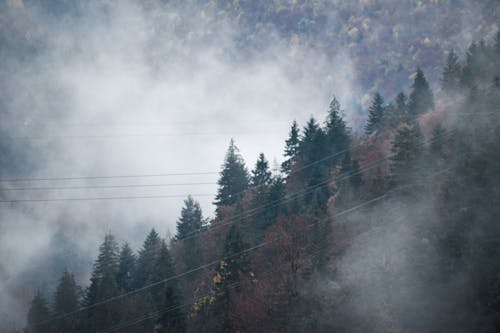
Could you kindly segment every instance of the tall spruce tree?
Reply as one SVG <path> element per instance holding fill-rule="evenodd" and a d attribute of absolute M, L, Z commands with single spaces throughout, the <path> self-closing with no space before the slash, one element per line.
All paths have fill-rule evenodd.
<path fill-rule="evenodd" d="M 136 258 L 133 252 L 128 243 L 125 243 L 122 247 L 120 251 L 118 268 L 116 278 L 118 286 L 121 292 L 128 292 L 132 290 L 133 284 L 133 275 L 135 271 Z"/>
<path fill-rule="evenodd" d="M 56 317 L 76 311 L 79 307 L 79 289 L 72 274 L 66 269 L 65 269 L 60 280 L 55 292 L 54 301 L 54 312 Z M 59 333 L 76 331 L 78 326 L 78 322 L 74 316 L 67 317 L 61 317 L 54 321 L 54 331 Z"/>
<path fill-rule="evenodd" d="M 161 244 L 161 240 L 157 232 L 153 228 L 147 236 L 139 253 L 137 261 L 136 266 L 133 282 L 134 289 L 143 287 L 151 278 L 152 274 L 154 273 L 154 269 L 157 258 Z"/>
<path fill-rule="evenodd" d="M 182 259 L 185 265 L 185 270 L 190 270 L 202 264 L 203 258 L 203 254 L 200 239 L 197 234 L 205 227 L 205 223 L 203 217 L 201 208 L 199 203 L 189 196 L 184 202 L 184 206 L 181 210 L 181 215 L 177 222 L 177 231 L 175 237 L 175 239 L 180 249 Z M 190 280 L 195 278 L 197 274 L 191 274 L 186 278 Z"/>
<path fill-rule="evenodd" d="M 266 159 L 264 154 L 260 153 L 254 169 L 252 171 L 252 185 L 257 186 L 262 186 L 267 185 L 270 183 L 272 174 L 271 173 L 269 169 L 268 161 Z"/>
<path fill-rule="evenodd" d="M 452 49 L 448 54 L 446 64 L 443 71 L 441 83 L 441 87 L 444 92 L 449 93 L 457 90 L 460 86 L 461 68 L 458 57 Z"/>
<path fill-rule="evenodd" d="M 384 114 L 384 101 L 381 95 L 377 92 L 374 96 L 372 103 L 368 111 L 368 118 L 367 122 L 365 126 L 365 132 L 367 135 L 371 135 L 379 130 Z"/>
<path fill-rule="evenodd" d="M 46 300 L 39 289 L 35 295 L 32 301 L 28 312 L 26 332 L 29 333 L 45 333 L 50 332 L 51 327 L 49 322 L 50 318 L 50 313 L 48 305 Z"/>
<path fill-rule="evenodd" d="M 99 304 L 99 302 L 113 298 L 119 294 L 118 286 L 116 282 L 116 275 L 118 268 L 119 249 L 113 234 L 107 233 L 105 238 L 99 249 L 99 254 L 94 266 L 91 278 L 91 283 L 87 290 L 85 297 L 85 305 L 90 307 L 87 311 L 87 317 L 84 321 L 83 325 L 87 331 L 98 331 L 118 323 L 120 319 L 120 305 L 116 302 L 107 302 L 103 304 Z M 99 306 L 92 306 L 97 303 Z"/>
<path fill-rule="evenodd" d="M 238 149 L 235 144 L 232 138 L 229 146 L 218 182 L 219 188 L 215 200 L 215 204 L 218 206 L 235 204 L 237 201 L 243 197 L 244 191 L 248 189 L 249 185 L 249 175 L 242 157 L 241 156 Z"/>
<path fill-rule="evenodd" d="M 338 152 L 344 151 L 348 147 L 349 141 L 349 130 L 343 118 L 340 103 L 334 96 L 329 107 L 328 113 L 325 125 L 327 152 L 329 154 L 334 154 Z M 340 155 L 335 157 L 337 158 L 330 159 L 328 164 L 333 165 L 340 161 L 342 156 Z"/>
<path fill-rule="evenodd" d="M 411 121 L 416 120 L 416 118 L 423 113 L 434 108 L 434 99 L 433 94 L 421 68 L 417 68 L 417 70 L 414 81 L 412 85 L 412 89 L 411 93 L 409 97 L 408 107 L 409 115 Z"/>
<path fill-rule="evenodd" d="M 188 197 L 184 202 L 184 206 L 181 210 L 181 215 L 177 222 L 175 240 L 182 240 L 187 237 L 189 237 L 202 230 L 204 226 L 204 222 L 201 208 L 199 203 L 192 198 L 192 196 L 188 196 Z"/>
<path fill-rule="evenodd" d="M 289 134 L 289 138 L 285 141 L 285 145 L 284 154 L 285 160 L 281 166 L 281 171 L 286 174 L 290 173 L 292 166 L 295 161 L 299 151 L 300 137 L 300 130 L 296 121 L 294 121 L 291 127 Z"/>

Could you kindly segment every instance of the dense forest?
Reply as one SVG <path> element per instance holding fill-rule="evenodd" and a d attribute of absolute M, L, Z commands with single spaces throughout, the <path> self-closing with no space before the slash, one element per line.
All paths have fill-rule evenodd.
<path fill-rule="evenodd" d="M 153 229 L 146 235 L 142 247 L 134 249 L 127 243 L 119 244 L 112 231 L 104 235 L 89 283 L 79 286 L 70 270 L 63 271 L 54 293 L 38 290 L 28 311 L 25 332 L 437 332 L 498 332 L 500 328 L 500 154 L 500 31 L 494 39 L 472 43 L 464 55 L 450 51 L 440 75 L 439 89 L 433 91 L 424 71 L 417 67 L 411 86 L 399 93 L 393 101 L 386 101 L 382 94 L 376 92 L 367 111 L 368 118 L 362 134 L 353 133 L 344 119 L 345 113 L 337 98 L 333 97 L 324 118 L 319 120 L 312 117 L 304 124 L 293 123 L 284 144 L 284 160 L 279 171 L 272 169 L 263 153 L 251 167 L 246 165 L 235 142 L 231 139 L 219 175 L 215 218 L 205 218 L 195 196 L 186 198 L 178 218 L 175 235 L 167 240 Z"/>

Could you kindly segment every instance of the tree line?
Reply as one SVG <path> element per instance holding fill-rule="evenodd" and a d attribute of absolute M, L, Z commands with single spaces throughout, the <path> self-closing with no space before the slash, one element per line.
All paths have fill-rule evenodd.
<path fill-rule="evenodd" d="M 500 328 L 499 234 L 500 158 L 498 147 L 500 140 L 500 36 L 499 32 L 494 41 L 473 43 L 468 49 L 463 62 L 452 50 L 447 57 L 438 94 L 433 92 L 422 71 L 418 67 L 408 94 L 401 92 L 389 104 L 376 92 L 367 111 L 368 116 L 363 135 L 354 135 L 344 120 L 344 113 L 338 100 L 333 98 L 322 124 L 312 116 L 303 127 L 294 121 L 286 138 L 280 173 L 273 173 L 264 154 L 260 154 L 253 168 L 249 171 L 234 141 L 230 142 L 221 170 L 215 199 L 216 215 L 211 219 L 204 218 L 199 204 L 191 196 L 186 199 L 177 222 L 176 235 L 170 240 L 163 239 L 153 228 L 137 253 L 126 243 L 119 245 L 111 233 L 105 235 L 93 267 L 89 285 L 83 288 L 78 286 L 72 273 L 64 270 L 49 305 L 43 289 L 35 293 L 27 318 L 26 332 L 256 332 L 260 331 L 379 332 L 466 331 L 494 332 Z M 391 297 L 390 287 L 405 285 L 404 272 L 377 267 L 368 285 L 377 297 L 387 295 L 376 311 L 360 307 L 355 283 L 341 278 L 339 265 L 350 244 L 364 232 L 371 232 L 369 221 L 389 219 L 388 211 L 396 207 L 409 213 L 417 206 L 428 209 L 421 216 L 409 217 L 413 238 L 426 241 L 411 243 L 406 259 L 413 267 L 411 276 L 423 290 L 441 291 L 399 303 L 399 297 Z M 361 216 L 358 229 L 344 227 L 345 214 L 355 210 Z M 321 293 L 320 285 L 331 285 L 332 294 Z M 435 199 L 432 205 L 419 205 L 427 196 Z"/>

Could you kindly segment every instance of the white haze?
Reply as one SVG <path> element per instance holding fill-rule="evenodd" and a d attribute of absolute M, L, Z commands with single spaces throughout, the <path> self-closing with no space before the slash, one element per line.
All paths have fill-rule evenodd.
<path fill-rule="evenodd" d="M 272 166 L 274 160 L 280 162 L 285 138 L 294 118 L 303 124 L 311 114 L 322 122 L 333 93 L 345 103 L 355 100 L 355 91 L 351 83 L 353 72 L 349 57 L 341 52 L 328 57 L 286 42 L 273 43 L 251 59 L 241 56 L 233 38 L 239 28 L 231 22 L 220 22 L 213 33 L 207 33 L 208 19 L 200 14 L 193 17 L 153 11 L 154 15 L 133 3 L 121 1 L 107 6 L 107 13 L 90 7 L 76 20 L 52 20 L 36 10 L 12 12 L 32 26 L 26 38 L 35 38 L 43 50 L 27 62 L 12 62 L 16 67 L 8 85 L 11 95 L 7 105 L 16 123 L 10 134 L 33 145 L 43 161 L 35 169 L 34 177 L 65 177 L 150 174 L 219 171 L 230 138 L 234 138 L 250 169 L 259 154 L 263 150 Z M 18 289 L 20 277 L 28 276 L 26 283 L 43 289 L 45 282 L 58 276 L 60 272 L 47 272 L 43 264 L 50 255 L 62 256 L 62 263 L 75 268 L 82 283 L 86 283 L 89 273 L 53 249 L 61 238 L 67 241 L 83 259 L 83 266 L 90 270 L 99 243 L 107 231 L 114 233 L 120 242 L 129 241 L 137 249 L 150 227 L 155 227 L 162 236 L 173 234 L 183 197 L 158 199 L 76 201 L 3 204 L 0 225 L 1 308 L 9 323 L 16 326 L 25 320 L 26 302 L 31 296 L 32 289 Z M 216 185 L 146 188 L 6 192 L 6 199 L 43 198 L 82 198 L 128 196 L 185 195 L 192 193 L 202 205 L 205 215 L 211 216 Z M 216 182 L 218 175 L 214 175 L 7 183 L 5 187 L 32 187 Z M 192 40 L 177 36 L 174 31 L 180 20 L 193 32 Z M 37 269 L 42 271 L 36 280 L 28 277 Z M 208 8 L 205 15 L 213 15 Z M 195 194 L 211 194 L 203 197 Z"/>

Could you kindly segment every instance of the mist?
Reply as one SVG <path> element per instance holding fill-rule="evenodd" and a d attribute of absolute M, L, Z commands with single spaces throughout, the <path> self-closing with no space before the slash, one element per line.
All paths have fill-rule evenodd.
<path fill-rule="evenodd" d="M 412 78 L 408 63 L 386 87 L 382 83 L 364 80 L 369 65 L 358 60 L 359 50 L 350 42 L 333 41 L 328 47 L 302 41 L 284 34 L 272 25 L 264 25 L 252 44 L 240 36 L 247 34 L 246 26 L 212 4 L 194 6 L 174 2 L 94 1 L 60 5 L 18 0 L 2 5 L 2 43 L 1 60 L 1 134 L 11 153 L 2 159 L 0 230 L 0 324 L 9 329 L 21 326 L 25 321 L 28 304 L 36 288 L 52 290 L 63 266 L 72 269 L 80 285 L 86 285 L 98 247 L 107 232 L 112 232 L 120 243 L 128 242 L 137 250 L 150 229 L 155 228 L 162 237 L 171 238 L 184 200 L 190 194 L 199 201 L 206 217 L 213 217 L 218 175 L 230 138 L 234 139 L 249 169 L 253 168 L 259 152 L 264 152 L 272 167 L 278 168 L 283 160 L 283 147 L 293 119 L 304 125 L 311 115 L 322 122 L 333 95 L 340 100 L 346 121 L 355 135 L 361 131 L 373 87 L 382 86 L 381 90 L 394 95 L 393 87 L 405 84 Z M 420 215 L 422 225 L 434 212 L 432 197 L 410 204 L 390 203 L 391 213 L 383 206 L 357 217 L 360 221 L 405 220 L 401 225 L 381 224 L 376 234 L 356 239 L 340 261 L 339 283 L 354 284 L 361 293 L 372 286 L 372 279 L 387 268 L 404 275 L 403 282 L 411 284 L 414 276 L 404 252 L 433 251 L 425 238 L 413 239 L 411 229 L 420 226 L 407 217 L 424 211 L 430 216 Z M 478 26 L 476 8 L 472 17 L 460 17 L 458 33 L 442 47 L 465 45 L 480 35 L 496 31 L 495 23 Z M 373 43 L 387 33 L 379 23 L 353 21 L 348 28 L 355 36 L 354 25 L 366 35 L 366 43 Z M 353 316 L 379 308 L 382 293 L 375 292 L 353 300 Z M 330 11 L 327 16 L 330 23 L 344 19 L 340 12 Z M 415 32 L 416 39 L 425 44 L 425 31 Z M 415 285 L 411 292 L 418 296 L 422 286 Z M 406 298 L 391 303 L 409 304 Z"/>

